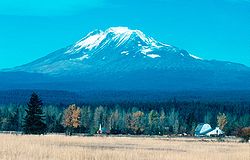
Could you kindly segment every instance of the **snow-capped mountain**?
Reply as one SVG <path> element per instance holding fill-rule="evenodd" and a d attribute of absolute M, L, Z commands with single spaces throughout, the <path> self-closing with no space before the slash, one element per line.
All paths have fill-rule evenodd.
<path fill-rule="evenodd" d="M 65 73 L 65 71 L 74 69 L 81 70 L 77 73 L 84 73 L 85 68 L 91 67 L 98 68 L 102 70 L 110 66 L 116 65 L 111 70 L 121 71 L 133 69 L 160 68 L 183 67 L 178 64 L 174 64 L 178 61 L 190 61 L 197 62 L 202 60 L 202 59 L 177 48 L 157 41 L 151 37 L 146 36 L 145 34 L 138 30 L 131 30 L 126 27 L 113 27 L 106 30 L 107 31 L 97 30 L 91 32 L 86 36 L 71 46 L 68 47 L 55 52 L 45 57 L 26 65 L 14 68 L 15 71 L 20 71 L 40 73 L 58 74 Z M 125 63 L 123 64 L 117 64 L 119 63 Z"/>
<path fill-rule="evenodd" d="M 120 89 L 175 89 L 228 88 L 236 86 L 238 88 L 245 84 L 243 88 L 247 87 L 250 88 L 250 73 L 250 69 L 243 65 L 230 62 L 214 61 L 205 60 L 176 47 L 158 41 L 151 37 L 147 36 L 139 30 L 132 30 L 126 27 L 113 27 L 104 31 L 98 30 L 91 32 L 83 38 L 72 45 L 54 52 L 46 56 L 28 64 L 10 69 L 4 70 L 8 72 L 23 72 L 31 74 L 42 74 L 54 78 L 53 83 L 61 82 L 68 83 L 72 86 L 72 81 L 77 82 L 77 88 L 86 87 L 91 88 L 103 88 L 107 89 L 111 88 Z M 40 83 L 44 82 L 41 79 Z"/>

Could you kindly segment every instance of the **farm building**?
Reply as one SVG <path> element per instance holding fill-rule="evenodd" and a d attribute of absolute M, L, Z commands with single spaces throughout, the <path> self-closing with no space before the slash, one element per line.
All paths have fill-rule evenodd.
<path fill-rule="evenodd" d="M 220 127 L 216 127 L 215 129 L 210 132 L 209 132 L 205 135 L 210 136 L 220 136 L 224 135 L 224 132 L 223 131 L 218 128 Z"/>
<path fill-rule="evenodd" d="M 97 132 L 97 134 L 110 134 L 110 131 L 107 129 L 102 127 L 101 125 L 101 123 Z"/>
<path fill-rule="evenodd" d="M 195 130 L 195 136 L 199 137 L 208 136 L 220 136 L 224 135 L 224 132 L 217 127 L 215 129 L 211 129 L 213 128 L 208 124 L 206 124 L 202 123 L 198 125 Z"/>

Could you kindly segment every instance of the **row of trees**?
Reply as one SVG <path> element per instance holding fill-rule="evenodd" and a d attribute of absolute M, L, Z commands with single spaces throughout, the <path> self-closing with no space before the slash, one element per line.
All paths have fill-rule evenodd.
<path fill-rule="evenodd" d="M 95 134 L 98 129 L 100 124 L 104 127 L 109 130 L 111 134 L 133 134 L 137 135 L 141 134 L 154 135 L 177 134 L 186 133 L 192 135 L 198 123 L 209 123 L 214 127 L 218 126 L 225 131 L 227 135 L 235 135 L 239 129 L 246 127 L 250 125 L 250 119 L 249 106 L 237 104 L 237 111 L 230 104 L 217 104 L 211 105 L 210 103 L 190 102 L 182 102 L 172 101 L 162 104 L 134 104 L 131 106 L 125 106 L 130 104 L 99 106 L 95 107 L 90 105 L 84 105 L 80 107 L 72 105 L 66 107 L 49 105 L 50 106 L 43 106 L 43 104 L 39 97 L 35 93 L 33 93 L 27 106 L 18 106 L 12 105 L 0 107 L 0 130 L 5 131 L 21 131 L 28 134 L 59 133 L 63 133 L 72 134 L 73 132 Z"/>

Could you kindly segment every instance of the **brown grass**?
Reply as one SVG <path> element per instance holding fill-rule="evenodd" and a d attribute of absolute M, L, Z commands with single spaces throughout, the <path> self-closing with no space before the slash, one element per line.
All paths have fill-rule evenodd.
<path fill-rule="evenodd" d="M 153 138 L 131 137 L 75 137 L 77 136 L 69 137 L 58 135 L 36 136 L 8 135 L 0 134 L 0 160 L 190 160 L 249 160 L 250 156 L 250 145 L 241 143 L 231 142 L 205 142 L 195 139 L 175 138 L 171 139 L 167 138 Z"/>

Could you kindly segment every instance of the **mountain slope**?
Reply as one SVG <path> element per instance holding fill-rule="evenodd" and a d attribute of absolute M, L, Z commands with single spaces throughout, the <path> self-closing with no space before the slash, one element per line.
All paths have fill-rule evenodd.
<path fill-rule="evenodd" d="M 76 89 L 80 90 L 89 89 L 103 89 L 107 90 L 111 89 L 126 90 L 151 90 L 155 89 L 168 90 L 173 90 L 226 89 L 250 89 L 250 69 L 243 65 L 235 63 L 218 61 L 212 61 L 204 60 L 176 47 L 159 42 L 152 38 L 147 36 L 139 30 L 131 30 L 125 27 L 113 27 L 104 31 L 96 30 L 92 32 L 71 46 L 61 49 L 31 63 L 11 69 L 4 70 L 8 72 L 26 72 L 32 74 L 39 74 L 51 77 L 49 81 L 44 81 L 42 77 L 39 82 L 46 88 L 46 84 L 50 84 L 48 88 L 59 89 Z M 64 85 L 58 86 L 59 83 Z"/>

